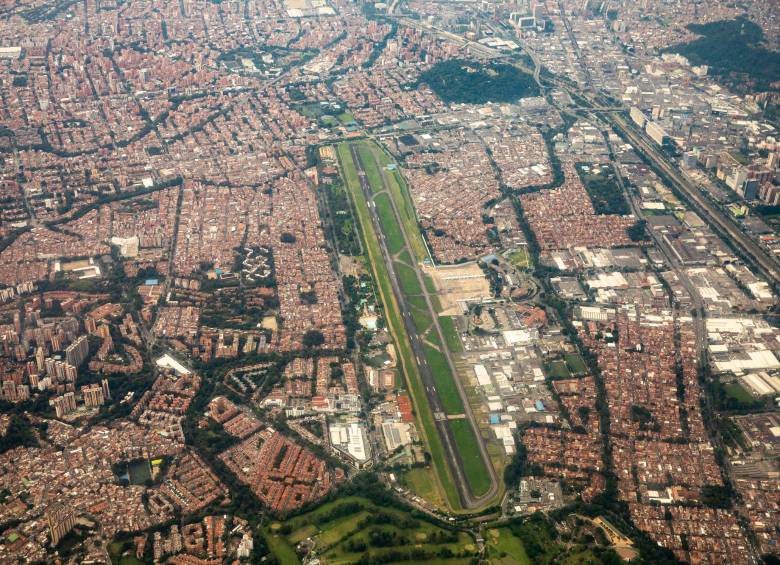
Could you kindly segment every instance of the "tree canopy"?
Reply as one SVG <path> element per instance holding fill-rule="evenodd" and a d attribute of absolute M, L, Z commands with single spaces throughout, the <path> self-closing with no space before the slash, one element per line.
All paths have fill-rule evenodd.
<path fill-rule="evenodd" d="M 420 81 L 429 85 L 434 92 L 446 102 L 480 104 L 491 102 L 501 103 L 512 102 L 524 97 L 535 96 L 540 93 L 532 76 L 509 64 L 498 64 L 480 63 L 458 59 L 441 61 L 420 75 Z"/>
<path fill-rule="evenodd" d="M 708 65 L 713 73 L 725 79 L 734 78 L 726 81 L 735 85 L 745 84 L 746 75 L 755 90 L 777 90 L 780 82 L 780 52 L 768 49 L 763 45 L 764 37 L 762 30 L 758 25 L 744 17 L 735 19 L 699 24 L 691 24 L 687 26 L 689 30 L 702 36 L 690 42 L 669 47 L 665 51 L 684 55 L 693 65 Z"/>

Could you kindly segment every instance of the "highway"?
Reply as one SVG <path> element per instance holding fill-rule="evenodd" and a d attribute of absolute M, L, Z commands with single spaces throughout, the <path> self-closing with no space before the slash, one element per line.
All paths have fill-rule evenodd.
<path fill-rule="evenodd" d="M 373 193 L 367 179 L 364 164 L 356 147 L 353 143 L 350 147 L 350 152 L 357 171 L 362 191 L 366 200 L 374 229 L 378 236 L 382 256 L 388 271 L 391 284 L 412 351 L 416 359 L 418 370 L 429 406 L 434 417 L 434 423 L 441 439 L 448 465 L 452 472 L 462 506 L 468 509 L 477 508 L 496 494 L 499 485 L 495 471 L 482 441 L 477 440 L 485 465 L 491 475 L 491 486 L 487 493 L 477 497 L 472 493 L 463 468 L 463 463 L 442 404 L 431 369 L 425 356 L 422 338 L 418 333 L 412 317 L 410 308 L 403 293 L 393 267 L 394 259 L 388 248 L 375 205 Z M 470 421 L 476 437 L 480 437 L 473 415 L 470 410 L 451 358 L 447 355 L 453 374 L 464 404 L 466 418 Z M 424 291 L 427 303 L 436 326 L 436 330 L 441 334 L 437 316 L 426 292 Z M 409 265 L 415 272 L 422 289 L 425 289 L 424 281 L 417 265 Z M 404 239 L 405 249 L 413 256 L 405 230 L 401 229 Z M 395 216 L 399 226 L 403 225 L 392 198 Z M 385 192 L 389 195 L 385 179 L 383 174 L 384 189 L 376 194 Z M 441 343 L 446 343 L 442 336 Z"/>
<path fill-rule="evenodd" d="M 681 194 L 691 207 L 711 226 L 715 227 L 728 237 L 728 243 L 740 250 L 743 255 L 751 260 L 776 284 L 780 284 L 780 266 L 775 258 L 771 257 L 768 253 L 746 234 L 705 196 L 693 183 L 682 175 L 644 134 L 640 134 L 628 124 L 622 115 L 605 113 L 605 118 L 629 140 L 633 146 L 657 167 L 667 178 Z"/>
<path fill-rule="evenodd" d="M 646 134 L 635 129 L 612 103 L 603 103 L 599 100 L 602 96 L 595 94 L 587 67 L 582 61 L 582 55 L 567 18 L 563 17 L 564 22 L 577 58 L 585 75 L 587 86 L 584 90 L 578 89 L 558 79 L 548 79 L 550 83 L 584 100 L 590 107 L 581 109 L 591 112 L 603 113 L 603 117 L 617 131 L 623 134 L 633 147 L 659 170 L 701 218 L 727 238 L 727 242 L 740 251 L 745 257 L 749 259 L 776 285 L 780 285 L 780 263 L 747 235 L 703 194 L 694 183 L 685 177 L 652 140 Z"/>

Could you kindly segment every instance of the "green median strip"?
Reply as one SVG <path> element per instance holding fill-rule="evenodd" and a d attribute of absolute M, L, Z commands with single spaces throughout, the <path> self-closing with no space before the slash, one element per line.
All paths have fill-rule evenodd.
<path fill-rule="evenodd" d="M 422 289 L 414 269 L 404 264 L 395 261 L 394 267 L 402 292 L 408 296 L 422 295 Z"/>
<path fill-rule="evenodd" d="M 413 322 L 417 331 L 420 335 L 424 334 L 433 324 L 432 319 L 428 311 L 427 307 L 424 309 L 420 309 L 413 307 L 411 310 Z"/>
<path fill-rule="evenodd" d="M 424 345 L 424 353 L 435 382 L 439 398 L 441 399 L 442 406 L 446 414 L 451 415 L 464 413 L 464 406 L 448 364 L 445 355 L 441 352 L 428 345 Z"/>
<path fill-rule="evenodd" d="M 491 484 L 490 477 L 485 468 L 484 462 L 477 444 L 477 439 L 474 434 L 472 427 L 467 419 L 458 419 L 456 420 L 450 420 L 449 424 L 451 429 L 463 463 L 463 469 L 470 486 L 472 494 L 476 496 L 480 496 L 486 493 L 490 488 Z"/>
<path fill-rule="evenodd" d="M 365 247 L 375 280 L 384 306 L 384 312 L 398 348 L 399 356 L 414 405 L 421 434 L 425 439 L 443 492 L 451 508 L 459 510 L 461 506 L 445 456 L 444 450 L 414 362 L 410 344 L 402 322 L 376 234 L 371 221 L 367 204 L 361 189 L 356 169 L 347 144 L 338 145 L 337 152 L 343 174 L 356 210 Z"/>
<path fill-rule="evenodd" d="M 459 353 L 463 351 L 462 343 L 459 337 L 453 318 L 450 316 L 440 316 L 439 320 L 442 332 L 446 341 L 448 350 L 453 353 Z"/>
<path fill-rule="evenodd" d="M 423 279 L 424 277 L 424 282 L 426 290 L 429 294 L 435 295 L 438 291 L 432 277 L 428 274 L 424 274 Z"/>
<path fill-rule="evenodd" d="M 399 212 L 403 226 L 409 238 L 411 248 L 418 262 L 429 257 L 426 245 L 420 231 L 414 205 L 408 190 L 406 183 L 398 170 L 388 170 L 388 167 L 398 166 L 390 156 L 375 143 L 368 141 L 362 141 L 358 150 L 364 165 L 370 183 L 373 179 L 377 179 L 377 185 L 372 184 L 372 191 L 381 190 L 384 186 L 381 179 L 383 173 L 389 190 Z M 376 161 L 370 156 L 374 155 Z M 379 170 L 377 166 L 385 170 Z"/>
<path fill-rule="evenodd" d="M 404 249 L 405 245 L 400 226 L 396 222 L 390 198 L 387 194 L 383 193 L 376 196 L 374 200 L 382 229 L 387 241 L 387 246 L 391 254 L 395 255 Z"/>

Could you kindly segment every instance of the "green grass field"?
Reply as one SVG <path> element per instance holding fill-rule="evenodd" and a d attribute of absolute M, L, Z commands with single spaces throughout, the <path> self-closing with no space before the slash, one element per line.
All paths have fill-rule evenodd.
<path fill-rule="evenodd" d="M 446 358 L 443 353 L 425 344 L 424 352 L 435 381 L 438 394 L 441 400 L 444 411 L 448 414 L 463 414 L 464 410 L 463 403 L 455 383 Z"/>
<path fill-rule="evenodd" d="M 341 170 L 357 213 L 361 228 L 361 234 L 377 289 L 386 308 L 389 329 L 393 335 L 398 349 L 403 373 L 414 404 L 419 431 L 429 451 L 441 491 L 450 508 L 457 511 L 461 509 L 460 501 L 444 454 L 444 450 L 433 419 L 411 351 L 409 340 L 400 317 L 391 285 L 369 214 L 368 207 L 361 190 L 356 170 L 347 144 L 340 144 L 337 149 Z"/>
<path fill-rule="evenodd" d="M 566 364 L 571 373 L 578 375 L 582 375 L 588 372 L 586 364 L 582 358 L 579 353 L 566 353 L 564 356 Z"/>
<path fill-rule="evenodd" d="M 294 549 L 300 541 L 309 538 L 313 540 L 320 556 L 329 564 L 340 564 L 355 563 L 365 556 L 378 562 L 405 561 L 409 562 L 432 561 L 448 565 L 453 565 L 477 553 L 476 544 L 469 534 L 446 529 L 424 518 L 414 517 L 407 511 L 395 507 L 381 506 L 365 498 L 351 496 L 328 503 L 317 509 L 286 521 L 273 523 L 263 529 L 263 533 L 273 553 L 283 565 L 301 563 Z M 451 558 L 441 557 L 445 552 L 451 554 Z"/>
<path fill-rule="evenodd" d="M 427 303 L 423 295 L 417 295 L 415 296 L 407 296 L 406 299 L 408 305 L 415 308 L 422 310 L 427 310 Z"/>
<path fill-rule="evenodd" d="M 413 265 L 414 264 L 409 253 L 407 249 L 404 249 L 397 257 L 396 259 L 401 262 L 405 263 L 409 265 Z"/>
<path fill-rule="evenodd" d="M 727 395 L 735 399 L 741 403 L 748 404 L 753 403 L 755 399 L 741 384 L 737 383 L 732 383 L 730 384 L 725 384 L 724 389 Z"/>
<path fill-rule="evenodd" d="M 356 121 L 353 115 L 349 112 L 343 112 L 337 116 L 337 119 L 343 124 L 348 124 Z"/>
<path fill-rule="evenodd" d="M 390 171 L 385 167 L 396 165 L 395 161 L 381 148 L 371 141 L 363 141 L 361 149 L 365 148 L 371 151 L 375 157 L 378 165 L 384 169 L 384 176 L 391 194 L 398 210 L 405 231 L 410 240 L 410 245 L 418 261 L 422 261 L 429 256 L 417 219 L 415 208 L 405 180 L 398 170 Z"/>
<path fill-rule="evenodd" d="M 414 295 L 418 295 L 422 294 L 422 289 L 414 269 L 404 264 L 395 261 L 394 266 L 402 292 L 407 296 Z"/>
<path fill-rule="evenodd" d="M 411 310 L 413 321 L 418 333 L 423 334 L 433 325 L 433 321 L 426 306 L 425 310 L 412 307 Z"/>
<path fill-rule="evenodd" d="M 571 378 L 571 373 L 565 361 L 559 360 L 555 360 L 543 363 L 543 367 L 548 376 L 552 378 L 558 379 Z"/>
<path fill-rule="evenodd" d="M 438 291 L 432 277 L 428 274 L 424 274 L 423 277 L 426 290 L 429 294 L 436 294 Z"/>
<path fill-rule="evenodd" d="M 373 152 L 370 146 L 364 143 L 358 143 L 358 153 L 368 180 L 372 193 L 375 194 L 383 190 L 384 186 L 381 173 L 377 166 L 373 156 Z"/>
<path fill-rule="evenodd" d="M 519 249 L 512 251 L 507 257 L 510 262 L 514 267 L 519 268 L 525 268 L 529 269 L 533 268 L 533 263 L 531 255 L 526 248 L 519 248 Z"/>
<path fill-rule="evenodd" d="M 469 422 L 465 419 L 460 419 L 456 420 L 451 420 L 449 424 L 452 431 L 462 459 L 465 473 L 473 494 L 476 496 L 480 496 L 484 494 L 490 489 L 491 481 L 478 447 L 477 440 Z"/>
<path fill-rule="evenodd" d="M 528 556 L 520 539 L 515 536 L 509 528 L 495 528 L 487 531 L 485 536 L 487 548 L 487 554 L 488 560 L 491 565 L 532 565 L 532 561 Z"/>
<path fill-rule="evenodd" d="M 277 559 L 281 565 L 297 565 L 301 562 L 293 546 L 282 535 L 269 532 L 263 532 L 266 541 L 270 551 Z"/>
<path fill-rule="evenodd" d="M 405 244 L 401 230 L 395 219 L 390 198 L 386 193 L 377 195 L 374 199 L 381 226 L 387 242 L 387 246 L 391 254 L 395 255 L 405 248 Z"/>
<path fill-rule="evenodd" d="M 398 475 L 399 483 L 413 492 L 435 505 L 440 506 L 445 506 L 445 501 L 440 497 L 442 496 L 437 486 L 433 470 L 429 467 L 418 467 L 409 469 Z"/>
<path fill-rule="evenodd" d="M 455 326 L 453 318 L 449 316 L 439 316 L 439 322 L 446 341 L 448 350 L 453 353 L 459 353 L 463 351 L 463 346 Z"/>

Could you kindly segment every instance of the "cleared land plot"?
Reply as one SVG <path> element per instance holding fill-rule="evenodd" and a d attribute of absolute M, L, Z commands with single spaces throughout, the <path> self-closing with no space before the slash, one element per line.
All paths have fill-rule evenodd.
<path fill-rule="evenodd" d="M 440 315 L 458 315 L 462 313 L 459 302 L 470 300 L 478 300 L 491 297 L 490 285 L 481 268 L 475 263 L 467 263 L 461 265 L 425 268 L 425 273 L 432 278 L 432 282 L 438 290 L 437 294 L 441 307 Z"/>
<path fill-rule="evenodd" d="M 465 474 L 471 488 L 472 493 L 476 496 L 480 496 L 486 493 L 490 489 L 491 483 L 490 477 L 484 464 L 474 433 L 468 420 L 464 419 L 458 420 L 450 420 L 449 424 L 452 431 L 462 459 Z"/>

